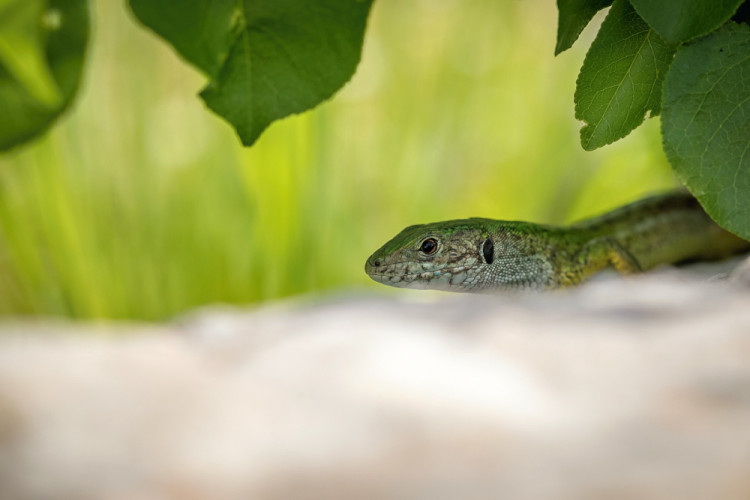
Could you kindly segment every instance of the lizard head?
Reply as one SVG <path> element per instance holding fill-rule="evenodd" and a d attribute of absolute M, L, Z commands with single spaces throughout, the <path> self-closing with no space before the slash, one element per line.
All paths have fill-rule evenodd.
<path fill-rule="evenodd" d="M 406 228 L 370 256 L 366 261 L 365 272 L 374 280 L 391 286 L 409 288 L 462 290 L 473 287 L 477 280 L 483 276 L 485 270 L 494 259 L 494 243 L 481 219 L 469 219 L 410 226 Z"/>

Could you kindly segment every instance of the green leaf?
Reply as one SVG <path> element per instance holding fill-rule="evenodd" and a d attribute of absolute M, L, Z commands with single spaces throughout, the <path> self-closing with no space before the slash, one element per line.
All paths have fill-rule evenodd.
<path fill-rule="evenodd" d="M 680 0 L 668 2 L 649 0 L 629 0 L 638 13 L 660 36 L 671 44 L 676 45 L 713 31 L 731 18 L 743 0 Z"/>
<path fill-rule="evenodd" d="M 200 95 L 209 107 L 232 124 L 245 145 L 252 145 L 268 125 L 275 120 L 310 109 L 330 97 L 350 78 L 359 62 L 365 27 L 372 0 L 185 0 L 130 0 L 131 8 L 140 20 L 171 43 L 183 57 L 203 70 L 212 79 Z"/>
<path fill-rule="evenodd" d="M 63 112 L 73 99 L 80 80 L 88 36 L 88 11 L 86 0 L 0 0 L 0 151 L 8 149 L 32 138 L 46 129 Z"/>
<path fill-rule="evenodd" d="M 698 199 L 707 211 L 719 224 L 745 238 L 750 240 L 750 26 L 729 23 L 713 33 L 690 44 L 680 47 L 665 80 L 662 125 L 664 149 L 671 164 L 681 180 Z"/>
<path fill-rule="evenodd" d="M 238 0 L 130 0 L 130 7 L 140 21 L 170 43 L 182 57 L 205 73 L 209 77 L 216 74 L 225 60 L 240 27 L 241 15 L 241 8 L 238 4 Z"/>
<path fill-rule="evenodd" d="M 557 40 L 555 50 L 555 56 L 571 47 L 578 38 L 580 34 L 596 13 L 600 10 L 607 7 L 612 4 L 612 0 L 557 0 L 557 4 L 559 13 L 558 21 Z"/>
<path fill-rule="evenodd" d="M 648 110 L 654 115 L 659 114 L 661 90 L 664 76 L 673 56 L 674 49 L 663 41 L 638 15 L 626 0 L 615 0 L 597 36 L 587 54 L 580 72 L 574 97 L 576 118 L 585 121 L 586 125 L 581 130 L 581 143 L 584 149 L 592 150 L 615 141 L 625 136 L 642 123 Z"/>

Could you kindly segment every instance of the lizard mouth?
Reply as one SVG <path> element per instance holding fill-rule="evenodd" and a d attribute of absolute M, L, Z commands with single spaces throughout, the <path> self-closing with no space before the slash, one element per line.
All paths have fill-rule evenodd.
<path fill-rule="evenodd" d="M 367 273 L 374 280 L 378 282 L 387 284 L 404 282 L 409 283 L 417 282 L 420 280 L 432 280 L 444 278 L 444 275 L 448 275 L 448 279 L 454 275 L 468 270 L 469 266 L 458 266 L 453 268 L 449 268 L 432 271 L 424 271 L 420 273 L 402 274 L 395 274 L 393 275 L 381 273 Z"/>

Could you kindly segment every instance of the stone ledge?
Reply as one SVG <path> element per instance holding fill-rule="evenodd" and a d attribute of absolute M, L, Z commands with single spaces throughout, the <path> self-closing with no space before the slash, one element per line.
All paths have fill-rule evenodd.
<path fill-rule="evenodd" d="M 395 298 L 361 294 L 287 302 L 251 310 L 211 307 L 164 326 L 18 322 L 0 325 L 0 479 L 4 498 L 36 499 L 127 498 L 317 498 L 708 499 L 746 499 L 750 493 L 750 290 L 725 281 L 708 284 L 690 274 L 668 271 L 631 279 L 603 279 L 570 292 L 521 296 L 461 296 L 417 293 Z"/>

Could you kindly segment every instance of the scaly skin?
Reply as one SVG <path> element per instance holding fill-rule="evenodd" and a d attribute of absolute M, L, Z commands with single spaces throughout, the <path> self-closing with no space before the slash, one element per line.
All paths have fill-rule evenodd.
<path fill-rule="evenodd" d="M 598 271 L 611 266 L 624 274 L 648 270 L 658 265 L 697 260 L 716 260 L 750 249 L 750 243 L 720 228 L 708 217 L 694 198 L 683 190 L 643 199 L 605 214 L 564 228 L 524 222 L 476 218 L 440 222 L 407 227 L 368 258 L 364 269 L 372 279 L 384 284 L 399 287 L 448 290 L 462 292 L 479 292 L 503 289 L 547 289 L 565 287 L 580 283 Z"/>

